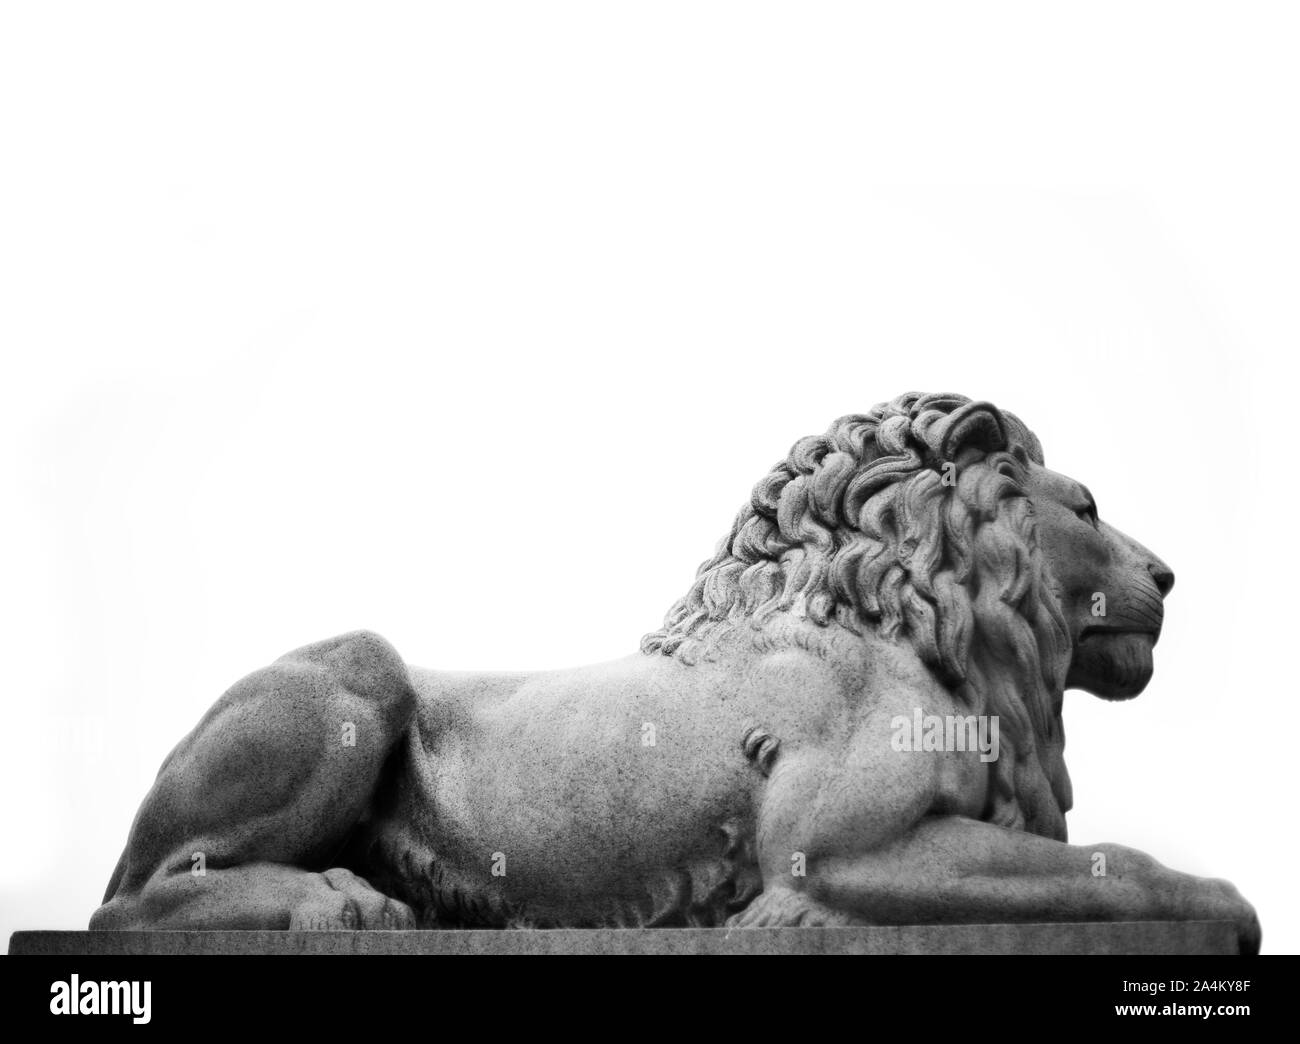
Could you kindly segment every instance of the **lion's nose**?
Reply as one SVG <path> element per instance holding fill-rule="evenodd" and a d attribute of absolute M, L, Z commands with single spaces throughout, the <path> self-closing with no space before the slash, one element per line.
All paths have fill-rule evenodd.
<path fill-rule="evenodd" d="M 1148 568 L 1162 598 L 1167 597 L 1174 584 L 1175 578 L 1174 574 L 1170 568 L 1162 562 L 1157 560 L 1150 563 Z"/>

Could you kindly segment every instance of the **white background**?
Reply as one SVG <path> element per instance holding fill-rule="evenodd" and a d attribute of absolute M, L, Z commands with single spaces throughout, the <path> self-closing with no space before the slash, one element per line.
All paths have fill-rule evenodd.
<path fill-rule="evenodd" d="M 1178 572 L 1152 685 L 1131 704 L 1067 698 L 1074 841 L 1131 843 L 1186 871 L 1231 878 L 1260 909 L 1266 952 L 1297 950 L 1294 669 L 1297 288 L 1300 215 L 1295 17 L 1284 4 L 658 4 L 11 4 L 0 25 L 0 291 L 4 717 L 0 930 L 84 927 L 161 758 L 230 682 L 294 646 L 360 626 L 380 630 L 415 664 L 543 669 L 628 654 L 685 587 L 759 477 L 799 437 L 908 389 L 960 391 L 1015 410 L 1041 435 L 1050 465 L 1086 480 L 1108 519 L 1156 549 Z"/>

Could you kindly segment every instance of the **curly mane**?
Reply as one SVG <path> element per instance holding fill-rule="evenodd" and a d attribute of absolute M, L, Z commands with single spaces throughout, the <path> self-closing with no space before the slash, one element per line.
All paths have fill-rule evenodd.
<path fill-rule="evenodd" d="M 804 437 L 758 484 L 713 557 L 702 564 L 690 591 L 669 610 L 663 628 L 644 636 L 642 651 L 674 656 L 688 664 L 713 657 L 719 638 L 746 624 L 760 631 L 780 613 L 859 634 L 868 626 L 887 639 L 906 642 L 972 713 L 999 715 L 1001 748 L 987 820 L 1065 840 L 1065 813 L 1071 803 L 1060 711 L 1070 647 L 1066 624 L 1038 545 L 1026 483 L 1029 462 L 1044 463 L 1039 441 L 1016 416 L 956 394 L 908 393 L 863 414 L 839 418 L 824 435 Z"/>

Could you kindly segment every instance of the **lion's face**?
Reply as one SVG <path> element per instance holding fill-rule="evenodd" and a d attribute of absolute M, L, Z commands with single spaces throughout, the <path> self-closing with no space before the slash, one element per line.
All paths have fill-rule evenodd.
<path fill-rule="evenodd" d="M 1152 651 L 1161 631 L 1164 598 L 1173 586 L 1174 574 L 1151 550 L 1097 518 L 1096 505 L 1086 488 L 1075 480 L 1037 465 L 1030 465 L 1028 491 L 1034 510 L 1040 550 L 1057 583 L 1073 651 L 1066 684 L 1108 699 L 1127 699 L 1143 691 L 1153 672 Z"/>

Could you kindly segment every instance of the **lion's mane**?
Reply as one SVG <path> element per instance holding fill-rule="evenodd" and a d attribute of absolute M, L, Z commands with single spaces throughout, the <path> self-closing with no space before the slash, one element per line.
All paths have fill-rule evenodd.
<path fill-rule="evenodd" d="M 889 640 L 906 642 L 972 713 L 999 715 L 1000 751 L 987 820 L 1063 840 L 1071 790 L 1064 764 L 1060 707 L 1070 652 L 1068 632 L 1049 571 L 1040 556 L 1026 482 L 1029 461 L 1044 462 L 1039 441 L 1016 416 L 961 395 L 908 393 L 863 414 L 839 418 L 824 435 L 802 438 L 756 487 L 713 557 L 702 564 L 690 591 L 669 610 L 663 628 L 644 636 L 643 652 L 675 656 L 687 664 L 714 657 L 719 639 L 746 624 L 761 632 L 781 613 L 859 634 L 868 626 Z"/>

